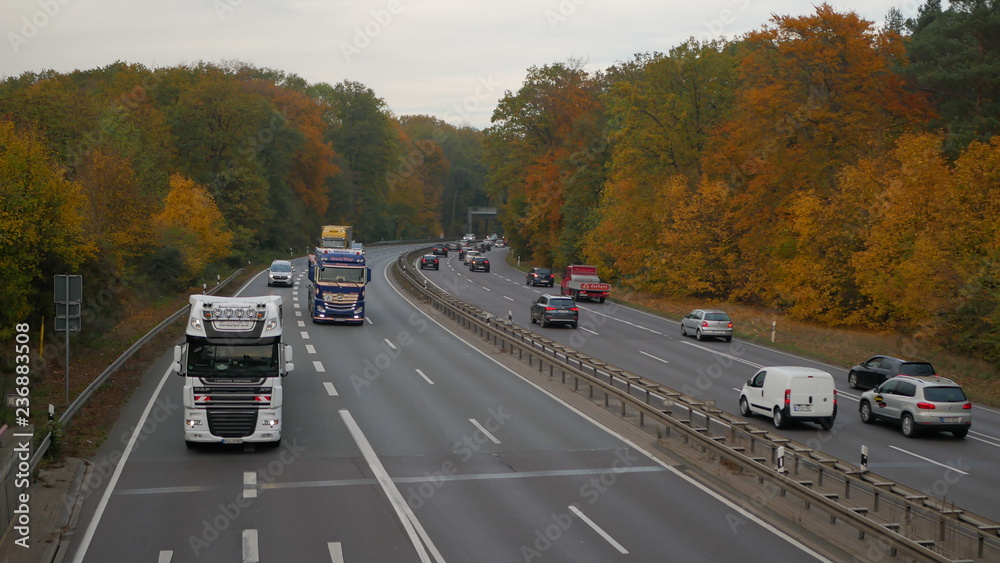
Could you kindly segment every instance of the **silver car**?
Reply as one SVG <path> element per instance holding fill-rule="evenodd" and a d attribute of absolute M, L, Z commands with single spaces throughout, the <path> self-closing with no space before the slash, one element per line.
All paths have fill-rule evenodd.
<path fill-rule="evenodd" d="M 268 270 L 268 286 L 281 285 L 293 286 L 294 282 L 293 276 L 294 274 L 294 269 L 290 261 L 286 260 L 274 260 Z"/>
<path fill-rule="evenodd" d="M 726 312 L 715 309 L 696 309 L 681 320 L 681 336 L 692 334 L 700 341 L 708 337 L 721 337 L 727 342 L 732 341 L 733 331 L 733 322 Z"/>
<path fill-rule="evenodd" d="M 878 420 L 885 420 L 900 424 L 903 435 L 909 438 L 915 437 L 921 430 L 949 431 L 957 438 L 965 438 L 971 426 L 972 407 L 961 387 L 952 380 L 934 376 L 901 376 L 890 378 L 873 389 L 863 392 L 858 406 L 862 422 L 870 424 Z"/>

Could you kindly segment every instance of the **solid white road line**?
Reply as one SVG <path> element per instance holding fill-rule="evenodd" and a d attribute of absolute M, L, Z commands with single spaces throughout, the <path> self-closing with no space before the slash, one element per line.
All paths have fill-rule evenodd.
<path fill-rule="evenodd" d="M 969 475 L 969 473 L 958 469 L 951 466 L 931 459 L 898 447 L 891 445 L 889 447 L 896 450 L 939 466 L 963 475 Z"/>
<path fill-rule="evenodd" d="M 322 382 L 329 396 L 335 397 L 339 395 L 332 382 Z"/>
<path fill-rule="evenodd" d="M 242 543 L 243 563 L 259 563 L 258 532 L 256 529 L 248 529 L 243 531 L 242 536 Z"/>
<path fill-rule="evenodd" d="M 421 369 L 416 369 L 415 371 L 424 379 L 430 384 L 433 385 L 434 383 L 429 377 L 424 374 Z"/>
<path fill-rule="evenodd" d="M 574 505 L 570 505 L 569 510 L 586 523 L 614 547 L 622 554 L 628 554 L 629 552 L 617 541 L 595 523 Z"/>
<path fill-rule="evenodd" d="M 495 437 L 485 428 L 477 421 L 471 418 L 468 420 L 481 432 L 489 439 L 496 444 L 502 443 Z"/>
<path fill-rule="evenodd" d="M 173 373 L 173 367 L 169 366 L 165 372 L 147 404 L 112 475 L 97 507 L 90 523 L 81 539 L 81 543 L 73 561 L 77 563 L 82 563 L 107 505 L 129 457 L 141 433 L 145 423 L 164 385 Z"/>
<path fill-rule="evenodd" d="M 344 563 L 344 560 L 341 543 L 339 542 L 328 542 L 328 548 L 331 558 L 331 563 Z"/>
<path fill-rule="evenodd" d="M 443 558 L 385 469 L 374 450 L 348 410 L 340 409 L 340 414 L 363 456 L 387 496 L 401 523 L 406 530 L 422 562 L 430 562 L 433 555 L 433 561 L 444 562 Z"/>
<path fill-rule="evenodd" d="M 248 499 L 257 498 L 257 491 L 256 487 L 257 483 L 257 476 L 256 472 L 244 472 L 244 478 L 243 482 L 244 486 L 243 496 Z"/>

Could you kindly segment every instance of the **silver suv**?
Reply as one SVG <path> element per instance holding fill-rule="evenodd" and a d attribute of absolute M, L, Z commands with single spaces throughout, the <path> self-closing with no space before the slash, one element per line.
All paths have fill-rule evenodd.
<path fill-rule="evenodd" d="M 965 438 L 971 426 L 972 407 L 961 387 L 950 379 L 933 376 L 910 376 L 900 375 L 887 380 L 873 389 L 864 392 L 861 396 L 859 410 L 862 422 L 869 424 L 881 419 L 900 424 L 904 437 L 913 438 L 922 430 L 949 431 L 957 438 Z"/>
<path fill-rule="evenodd" d="M 290 261 L 286 260 L 274 260 L 268 270 L 268 286 L 281 285 L 293 286 L 294 282 L 293 277 L 294 273 L 294 269 Z"/>

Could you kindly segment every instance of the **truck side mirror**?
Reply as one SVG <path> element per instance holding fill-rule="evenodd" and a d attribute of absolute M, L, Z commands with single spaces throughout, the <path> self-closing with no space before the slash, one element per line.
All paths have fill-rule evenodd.
<path fill-rule="evenodd" d="M 367 267 L 366 268 L 366 283 L 371 281 L 371 268 Z"/>
<path fill-rule="evenodd" d="M 184 375 L 181 371 L 181 363 L 183 352 L 182 345 L 178 345 L 174 347 L 174 358 L 173 369 L 177 375 Z"/>
<path fill-rule="evenodd" d="M 289 362 L 293 361 L 293 349 L 291 345 L 286 345 L 284 346 L 284 350 L 285 362 Z"/>

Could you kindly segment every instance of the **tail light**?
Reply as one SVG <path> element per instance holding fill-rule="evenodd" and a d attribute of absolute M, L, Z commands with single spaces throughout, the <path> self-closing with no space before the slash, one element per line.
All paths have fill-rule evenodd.
<path fill-rule="evenodd" d="M 546 309 L 544 310 L 548 311 L 552 311 L 557 309 L 554 307 L 550 307 L 548 306 L 544 308 Z"/>
<path fill-rule="evenodd" d="M 578 312 L 578 307 L 571 307 L 569 310 L 576 312 Z"/>
<path fill-rule="evenodd" d="M 834 406 L 836 406 L 838 401 L 837 398 L 837 393 L 836 389 L 834 389 L 833 394 L 833 402 Z"/>
<path fill-rule="evenodd" d="M 784 393 L 784 403 L 786 406 L 790 405 L 790 397 L 791 391 L 790 389 L 786 389 Z"/>
<path fill-rule="evenodd" d="M 703 327 L 709 327 L 709 325 L 708 321 L 703 321 L 702 326 Z"/>
<path fill-rule="evenodd" d="M 729 322 L 728 324 L 728 328 L 733 328 L 733 326 L 732 322 Z"/>
<path fill-rule="evenodd" d="M 972 408 L 972 406 L 971 402 L 966 402 L 968 403 L 963 404 L 963 410 L 968 410 Z"/>
<path fill-rule="evenodd" d="M 936 408 L 935 404 L 927 402 L 918 402 L 916 405 L 917 408 L 920 409 L 932 410 Z"/>

